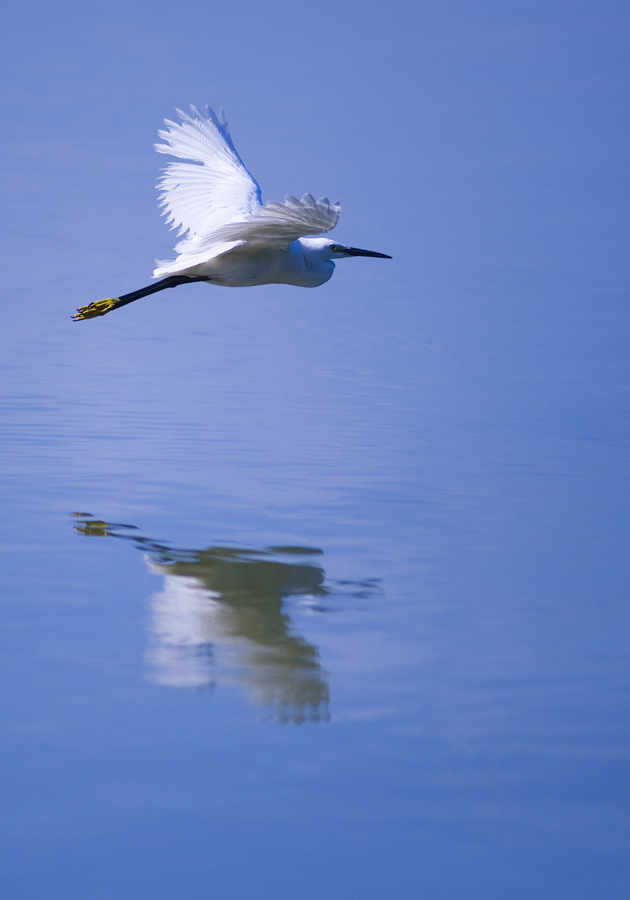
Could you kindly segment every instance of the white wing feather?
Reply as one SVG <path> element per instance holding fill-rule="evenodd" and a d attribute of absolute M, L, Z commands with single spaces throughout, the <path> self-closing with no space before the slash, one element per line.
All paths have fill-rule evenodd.
<path fill-rule="evenodd" d="M 160 181 L 161 204 L 169 222 L 186 236 L 175 248 L 179 255 L 176 261 L 160 263 L 153 275 L 157 277 L 176 272 L 212 259 L 244 243 L 284 249 L 301 236 L 319 234 L 333 230 L 341 213 L 339 204 L 331 205 L 327 197 L 317 201 L 308 193 L 300 200 L 288 195 L 284 203 L 270 202 L 262 207 L 259 186 L 244 166 L 234 146 L 222 110 L 220 119 L 207 107 L 206 118 L 191 106 L 192 117 L 178 111 L 183 125 L 165 121 L 170 130 L 158 132 L 169 144 L 155 144 L 156 151 L 193 161 L 193 163 L 170 163 Z"/>
<path fill-rule="evenodd" d="M 158 152 L 193 161 L 169 163 L 158 185 L 161 191 L 160 204 L 172 228 L 179 228 L 179 234 L 190 232 L 191 236 L 209 231 L 213 227 L 246 215 L 261 205 L 260 188 L 242 162 L 234 146 L 222 110 L 219 118 L 207 107 L 205 117 L 192 105 L 192 117 L 178 110 L 182 125 L 166 120 L 169 131 L 157 132 L 168 143 L 154 145 Z"/>

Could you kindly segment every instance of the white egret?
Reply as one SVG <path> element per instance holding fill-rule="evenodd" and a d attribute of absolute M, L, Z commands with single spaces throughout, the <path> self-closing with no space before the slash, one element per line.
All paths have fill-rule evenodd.
<path fill-rule="evenodd" d="M 178 110 L 181 125 L 165 119 L 169 131 L 158 131 L 165 143 L 155 145 L 155 150 L 188 162 L 170 162 L 158 184 L 161 192 L 160 202 L 169 223 L 184 237 L 175 248 L 178 255 L 175 260 L 159 263 L 152 276 L 161 280 L 152 285 L 119 297 L 97 301 L 79 309 L 73 318 L 77 321 L 103 315 L 147 295 L 183 284 L 199 281 L 222 286 L 241 287 L 276 283 L 315 288 L 331 278 L 335 265 L 333 260 L 358 256 L 392 258 L 385 254 L 348 247 L 325 238 L 304 237 L 332 231 L 341 213 L 339 203 L 332 205 L 326 197 L 317 201 L 308 193 L 300 200 L 288 195 L 284 203 L 270 202 L 262 206 L 260 187 L 245 167 L 234 146 L 223 111 L 218 118 L 208 106 L 204 115 L 191 105 L 191 116 Z"/>

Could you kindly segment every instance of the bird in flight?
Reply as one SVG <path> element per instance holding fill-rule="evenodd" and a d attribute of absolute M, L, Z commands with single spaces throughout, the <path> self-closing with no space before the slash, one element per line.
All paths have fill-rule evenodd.
<path fill-rule="evenodd" d="M 218 117 L 208 106 L 204 115 L 191 105 L 191 116 L 178 110 L 181 124 L 165 120 L 168 130 L 158 132 L 165 143 L 155 144 L 156 151 L 178 158 L 167 166 L 158 184 L 161 191 L 160 203 L 167 220 L 183 239 L 175 246 L 176 260 L 159 262 L 152 276 L 161 279 L 149 286 L 116 298 L 108 298 L 79 308 L 73 320 L 78 321 L 100 316 L 158 291 L 193 282 L 200 282 L 229 287 L 242 287 L 276 283 L 315 288 L 331 279 L 336 259 L 356 256 L 390 258 L 385 254 L 349 247 L 322 237 L 305 237 L 329 232 L 337 225 L 341 205 L 306 194 L 300 200 L 288 195 L 283 203 L 271 201 L 262 206 L 260 187 L 245 167 L 235 148 L 223 112 Z"/>

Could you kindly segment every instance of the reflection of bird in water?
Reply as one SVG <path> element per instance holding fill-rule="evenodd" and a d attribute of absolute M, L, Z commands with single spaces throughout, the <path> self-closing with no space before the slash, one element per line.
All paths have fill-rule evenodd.
<path fill-rule="evenodd" d="M 202 683 L 212 677 L 208 663 L 210 642 L 221 647 L 232 675 L 230 679 L 247 686 L 258 706 L 275 707 L 277 717 L 297 720 L 327 716 L 328 688 L 321 669 L 317 649 L 302 638 L 291 633 L 289 616 L 282 611 L 283 599 L 291 595 L 314 595 L 323 593 L 324 571 L 317 565 L 280 561 L 278 550 L 265 553 L 216 547 L 197 552 L 193 560 L 152 563 L 152 569 L 165 577 L 163 591 L 153 597 L 153 644 L 149 655 L 157 670 L 157 681 L 171 684 Z"/>
<path fill-rule="evenodd" d="M 169 164 L 160 182 L 162 205 L 168 221 L 185 236 L 175 248 L 178 254 L 177 259 L 158 264 L 153 276 L 162 279 L 152 285 L 119 297 L 97 301 L 79 309 L 74 319 L 78 321 L 102 315 L 156 292 L 195 281 L 230 287 L 244 287 L 276 283 L 307 287 L 320 286 L 331 278 L 337 259 L 359 256 L 389 258 L 386 254 L 349 247 L 323 238 L 304 237 L 325 233 L 335 228 L 341 209 L 324 198 L 317 201 L 308 193 L 300 200 L 288 195 L 283 203 L 271 202 L 262 207 L 260 188 L 243 164 L 235 148 L 223 113 L 218 117 L 207 107 L 205 115 L 191 106 L 191 115 L 178 111 L 182 124 L 166 121 L 169 130 L 158 132 L 166 143 L 155 145 L 155 150 L 180 159 Z"/>
<path fill-rule="evenodd" d="M 163 589 L 152 598 L 152 633 L 148 656 L 154 668 L 154 680 L 165 685 L 200 687 L 213 684 L 217 670 L 222 680 L 246 686 L 256 705 L 273 710 L 278 721 L 316 721 L 328 719 L 328 686 L 320 665 L 318 649 L 292 632 L 290 618 L 283 608 L 283 601 L 290 596 L 314 598 L 332 594 L 334 589 L 325 585 L 323 568 L 310 560 L 322 552 L 312 548 L 278 547 L 258 550 L 212 547 L 199 551 L 178 550 L 134 534 L 134 526 L 116 525 L 97 520 L 87 514 L 75 514 L 77 531 L 85 535 L 114 537 L 129 540 L 146 553 L 151 570 L 164 576 Z M 351 586 L 353 595 L 363 595 L 374 586 L 369 583 Z"/>

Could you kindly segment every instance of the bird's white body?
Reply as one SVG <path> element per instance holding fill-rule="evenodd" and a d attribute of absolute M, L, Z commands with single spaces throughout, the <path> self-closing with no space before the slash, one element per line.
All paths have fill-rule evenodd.
<path fill-rule="evenodd" d="M 203 278 L 211 284 L 228 287 L 245 287 L 275 283 L 306 287 L 317 287 L 329 280 L 334 272 L 334 261 L 324 258 L 322 245 L 331 246 L 328 240 L 301 238 L 291 243 L 287 249 L 278 248 L 238 246 L 207 261 L 183 270 L 181 274 Z"/>
<path fill-rule="evenodd" d="M 178 110 L 182 125 L 167 121 L 169 131 L 159 131 L 166 143 L 154 145 L 157 151 L 187 160 L 170 163 L 160 181 L 161 203 L 168 220 L 185 238 L 175 247 L 179 254 L 175 260 L 158 264 L 153 276 L 162 278 L 175 275 L 204 278 L 217 285 L 238 287 L 272 283 L 284 283 L 308 287 L 318 286 L 330 278 L 334 269 L 331 259 L 330 243 L 323 240 L 299 240 L 306 235 L 320 234 L 334 228 L 340 215 L 340 204 L 331 205 L 326 198 L 317 201 L 308 193 L 300 200 L 288 196 L 283 203 L 272 202 L 262 206 L 260 188 L 242 162 L 234 146 L 223 113 L 219 118 L 208 108 L 205 117 L 192 107 L 192 117 Z"/>
<path fill-rule="evenodd" d="M 160 278 L 176 275 L 203 278 L 213 284 L 235 287 L 277 283 L 315 288 L 329 280 L 334 270 L 333 259 L 353 255 L 384 256 L 370 251 L 358 251 L 323 239 L 304 237 L 331 231 L 337 223 L 341 208 L 324 197 L 317 201 L 308 193 L 300 200 L 288 195 L 284 203 L 272 202 L 262 205 L 260 188 L 242 162 L 234 146 L 223 113 L 218 117 L 207 107 L 205 116 L 191 106 L 191 116 L 178 110 L 182 125 L 165 120 L 169 130 L 158 132 L 167 143 L 155 145 L 156 151 L 185 159 L 168 165 L 160 181 L 161 203 L 168 222 L 185 237 L 175 248 L 179 255 L 175 260 L 160 263 L 153 275 Z"/>

